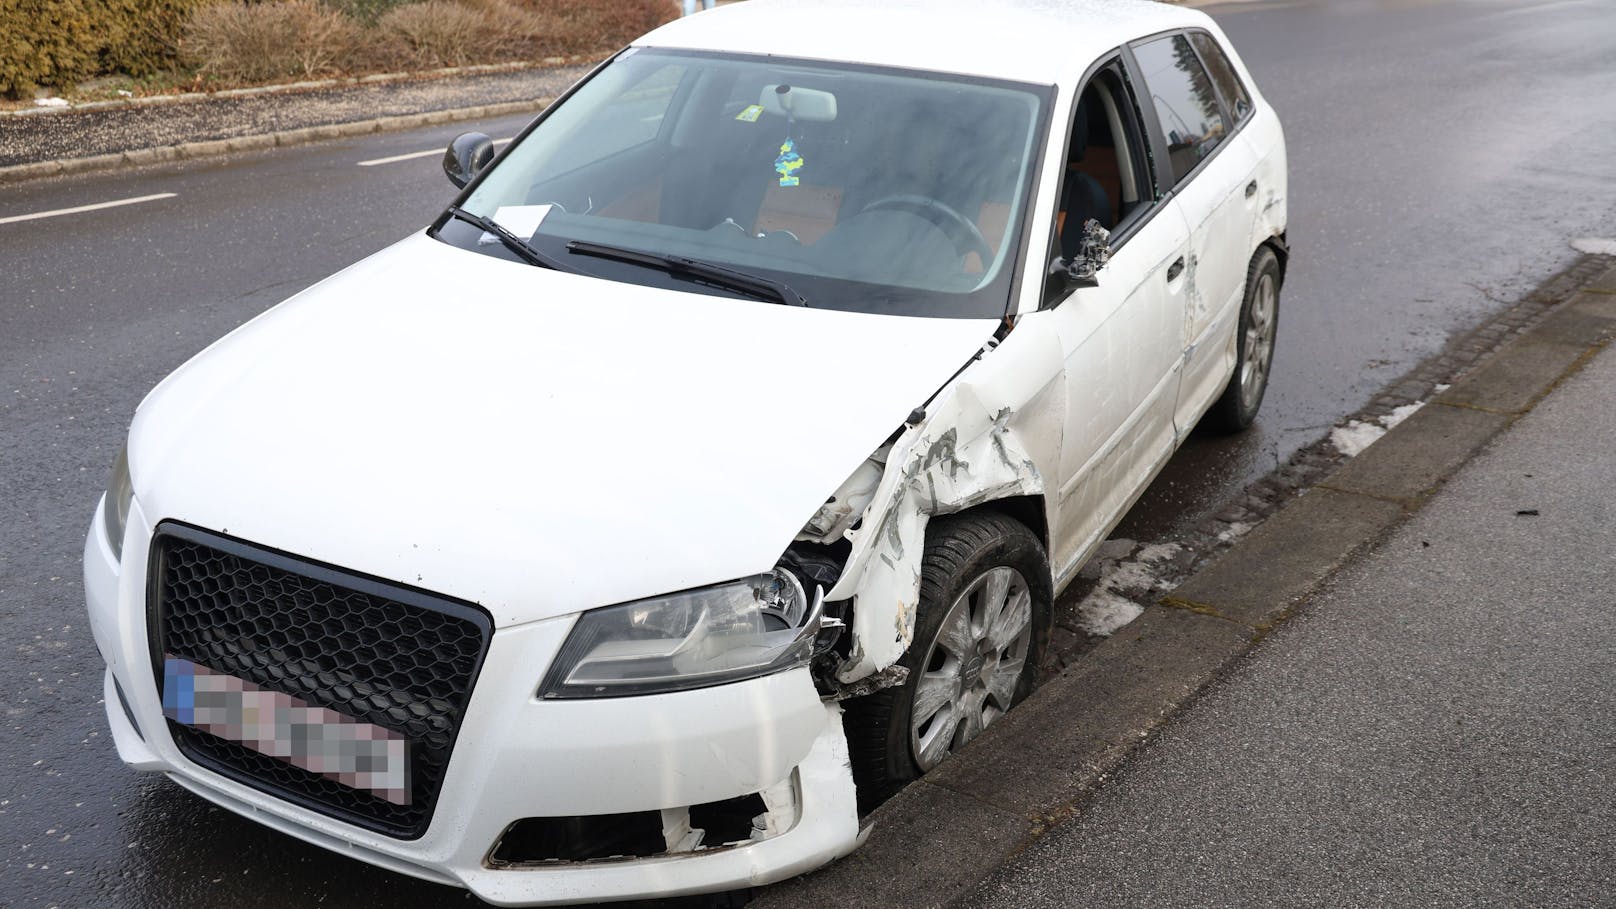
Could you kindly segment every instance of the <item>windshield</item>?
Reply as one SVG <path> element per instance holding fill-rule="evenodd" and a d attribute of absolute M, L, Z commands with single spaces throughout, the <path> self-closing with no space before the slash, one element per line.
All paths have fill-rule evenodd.
<path fill-rule="evenodd" d="M 549 113 L 475 186 L 460 207 L 508 229 L 543 255 L 572 269 L 607 279 L 734 296 L 741 283 L 707 281 L 688 268 L 651 267 L 651 257 L 601 256 L 600 245 L 717 265 L 788 288 L 790 300 L 814 307 L 937 317 L 999 317 L 1005 312 L 1048 88 L 839 64 L 630 48 Z M 494 256 L 517 257 L 499 238 L 462 219 L 445 222 L 436 235 L 446 242 Z"/>

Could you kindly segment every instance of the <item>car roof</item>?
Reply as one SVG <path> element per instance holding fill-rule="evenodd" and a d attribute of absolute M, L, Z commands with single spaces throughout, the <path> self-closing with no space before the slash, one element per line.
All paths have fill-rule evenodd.
<path fill-rule="evenodd" d="M 720 51 L 848 62 L 962 74 L 1044 84 L 1069 84 L 1080 78 L 1087 65 L 1101 54 L 1136 37 L 1173 28 L 1208 25 L 1211 20 L 1198 11 L 1151 0 L 744 0 L 663 25 L 634 43 L 638 46 Z"/>

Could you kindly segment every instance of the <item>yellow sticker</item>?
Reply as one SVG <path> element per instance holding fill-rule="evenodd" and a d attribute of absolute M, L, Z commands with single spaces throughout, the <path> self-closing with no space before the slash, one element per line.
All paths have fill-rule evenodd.
<path fill-rule="evenodd" d="M 734 118 L 739 121 L 750 122 L 756 122 L 759 118 L 764 109 L 762 105 L 755 104 L 746 108 Z"/>

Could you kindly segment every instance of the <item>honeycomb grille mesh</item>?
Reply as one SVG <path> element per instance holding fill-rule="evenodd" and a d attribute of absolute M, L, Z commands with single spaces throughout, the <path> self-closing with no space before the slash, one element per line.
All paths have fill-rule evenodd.
<path fill-rule="evenodd" d="M 410 801 L 400 806 L 194 728 L 170 721 L 169 727 L 182 753 L 195 762 L 254 787 L 346 821 L 400 838 L 420 837 L 429 822 L 492 625 L 486 615 L 473 607 L 333 569 L 180 525 L 164 524 L 154 542 L 151 591 L 154 659 L 160 663 L 165 652 L 403 734 L 410 741 Z"/>

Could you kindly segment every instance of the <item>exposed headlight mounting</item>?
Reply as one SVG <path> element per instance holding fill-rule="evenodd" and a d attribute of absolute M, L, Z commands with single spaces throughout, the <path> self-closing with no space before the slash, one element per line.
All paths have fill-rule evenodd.
<path fill-rule="evenodd" d="M 113 465 L 102 504 L 103 520 L 108 543 L 115 557 L 120 560 L 126 525 L 134 494 L 125 445 L 121 448 Z"/>
<path fill-rule="evenodd" d="M 593 610 L 580 616 L 538 691 L 545 698 L 607 697 L 679 691 L 749 679 L 808 664 L 819 628 L 823 604 L 823 591 L 818 589 L 811 602 L 791 572 L 777 570 L 726 584 Z"/>

